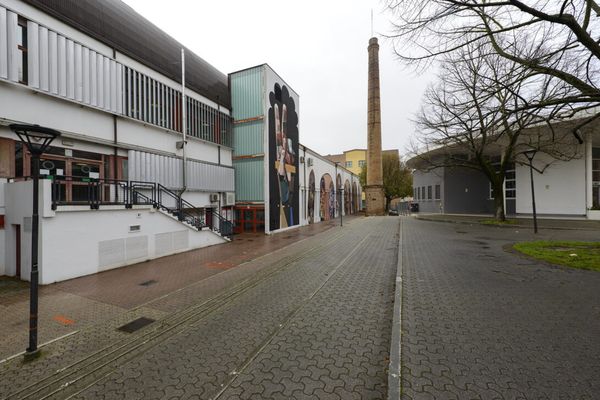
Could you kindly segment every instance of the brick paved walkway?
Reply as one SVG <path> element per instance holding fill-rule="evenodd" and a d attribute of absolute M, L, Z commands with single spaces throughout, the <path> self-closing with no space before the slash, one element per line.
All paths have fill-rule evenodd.
<path fill-rule="evenodd" d="M 98 326 L 47 346 L 42 358 L 26 365 L 16 359 L 0 365 L 0 394 L 12 394 L 12 398 L 64 398 L 72 395 L 81 399 L 106 398 L 213 398 L 232 399 L 269 398 L 380 399 L 385 397 L 398 238 L 399 218 L 367 218 L 345 223 L 343 229 L 337 228 L 230 269 L 148 302 Z M 156 319 L 155 323 L 133 334 L 118 332 L 115 327 L 140 315 Z"/>
<path fill-rule="evenodd" d="M 504 252 L 501 247 L 516 240 L 533 239 L 563 239 L 598 240 L 597 232 L 544 231 L 538 237 L 522 230 L 430 222 L 403 218 L 402 399 L 600 399 L 600 273 L 554 267 Z"/>
<path fill-rule="evenodd" d="M 338 224 L 337 220 L 313 225 L 270 236 L 259 234 L 248 234 L 236 236 L 233 242 L 178 254 L 59 283 L 40 287 L 40 317 L 39 342 L 43 343 L 77 331 L 85 327 L 118 317 L 124 312 L 188 286 L 236 266 L 327 230 Z M 27 332 L 29 313 L 29 283 L 5 277 L 0 277 L 0 361 L 21 351 L 27 346 Z M 187 304 L 171 304 L 171 310 Z M 346 217 L 350 222 L 354 217 Z M 148 281 L 150 285 L 140 285 Z"/>

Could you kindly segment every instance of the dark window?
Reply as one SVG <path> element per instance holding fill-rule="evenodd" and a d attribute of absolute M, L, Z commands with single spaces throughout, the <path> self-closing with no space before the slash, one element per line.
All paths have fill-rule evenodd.
<path fill-rule="evenodd" d="M 17 57 L 18 67 L 18 79 L 20 83 L 27 84 L 28 82 L 28 70 L 27 41 L 27 21 L 24 17 L 19 17 L 18 20 L 17 46 L 20 53 L 21 53 L 20 57 Z"/>
<path fill-rule="evenodd" d="M 428 200 L 432 200 L 432 186 L 428 186 L 427 189 L 427 198 Z"/>
<path fill-rule="evenodd" d="M 441 187 L 438 183 L 438 185 L 435 185 L 435 200 L 440 200 L 441 198 Z"/>
<path fill-rule="evenodd" d="M 16 142 L 15 145 L 15 177 L 22 177 L 24 172 L 23 171 L 23 146 L 21 142 Z"/>

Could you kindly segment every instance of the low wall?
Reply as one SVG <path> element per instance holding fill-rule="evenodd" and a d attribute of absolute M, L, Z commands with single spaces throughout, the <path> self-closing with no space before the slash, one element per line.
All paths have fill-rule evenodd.
<path fill-rule="evenodd" d="M 49 208 L 49 181 L 42 181 L 40 196 L 44 205 L 44 212 L 40 213 L 39 267 L 41 284 L 48 284 L 95 273 L 167 255 L 226 242 L 226 240 L 210 230 L 198 231 L 157 210 L 147 206 L 135 206 L 131 209 L 126 209 L 122 206 L 103 206 L 98 210 L 91 210 L 85 206 L 59 206 L 55 212 Z M 26 221 L 31 215 L 31 182 L 17 182 L 7 184 L 7 225 L 5 242 L 6 250 L 6 275 L 15 275 L 16 271 L 16 225 L 20 225 L 21 235 L 21 278 L 28 281 L 31 261 L 30 255 L 31 241 L 30 224 Z"/>

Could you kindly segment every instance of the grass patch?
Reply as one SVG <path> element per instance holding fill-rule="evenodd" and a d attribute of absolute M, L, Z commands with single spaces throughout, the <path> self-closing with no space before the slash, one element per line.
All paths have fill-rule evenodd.
<path fill-rule="evenodd" d="M 504 221 L 500 221 L 495 219 L 487 219 L 485 220 L 480 220 L 479 222 L 484 225 L 493 225 L 497 226 L 512 225 L 516 224 L 518 222 L 515 220 L 510 220 L 508 219 Z"/>
<path fill-rule="evenodd" d="M 513 245 L 514 249 L 529 256 L 555 264 L 581 269 L 600 271 L 600 242 L 551 241 L 537 241 L 533 242 L 523 242 Z"/>

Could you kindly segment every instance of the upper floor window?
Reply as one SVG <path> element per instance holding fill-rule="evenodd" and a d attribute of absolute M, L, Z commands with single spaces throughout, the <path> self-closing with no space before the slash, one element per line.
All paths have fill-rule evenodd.
<path fill-rule="evenodd" d="M 17 56 L 18 72 L 18 79 L 20 83 L 27 84 L 28 82 L 28 76 L 27 35 L 27 20 L 19 15 L 18 20 L 17 42 L 18 52 L 21 53 Z"/>
<path fill-rule="evenodd" d="M 365 165 L 366 161 L 364 160 L 359 160 L 358 162 L 358 166 L 362 168 Z"/>
<path fill-rule="evenodd" d="M 345 163 L 345 167 L 350 168 L 352 168 L 353 164 L 353 162 L 351 161 L 346 161 Z"/>

